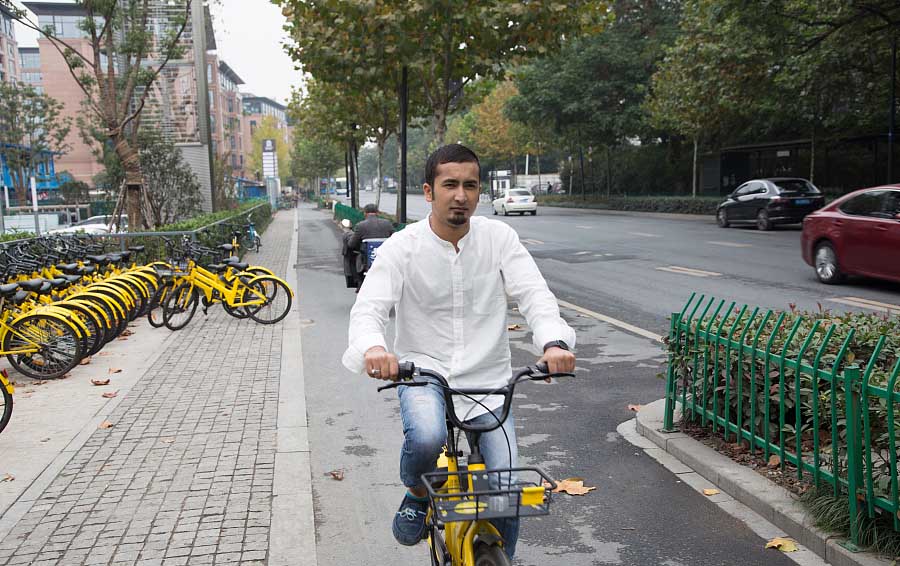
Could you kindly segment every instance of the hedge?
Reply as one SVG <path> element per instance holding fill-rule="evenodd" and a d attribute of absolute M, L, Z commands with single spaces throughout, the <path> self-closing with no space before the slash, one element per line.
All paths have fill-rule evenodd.
<path fill-rule="evenodd" d="M 538 195 L 537 199 L 539 203 L 548 206 L 615 210 L 710 215 L 715 216 L 717 205 L 723 201 L 722 197 L 684 197 L 662 196 L 620 197 L 590 197 L 583 199 L 576 196 L 564 195 Z"/>

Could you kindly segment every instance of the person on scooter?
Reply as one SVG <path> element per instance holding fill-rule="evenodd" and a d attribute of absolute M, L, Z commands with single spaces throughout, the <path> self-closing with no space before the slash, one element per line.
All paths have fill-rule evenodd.
<path fill-rule="evenodd" d="M 396 380 L 401 359 L 446 375 L 451 387 L 492 389 L 505 386 L 511 374 L 511 355 L 507 324 L 507 294 L 516 301 L 533 334 L 533 342 L 552 373 L 574 371 L 575 332 L 561 317 L 558 305 L 534 261 L 510 225 L 481 216 L 474 216 L 480 193 L 480 163 L 473 151 L 457 143 L 438 148 L 426 161 L 424 193 L 432 208 L 428 217 L 405 228 L 382 245 L 350 314 L 349 345 L 341 361 L 350 371 L 365 372 L 374 379 Z M 404 437 L 400 460 L 400 477 L 407 490 L 391 525 L 396 540 L 404 545 L 418 544 L 426 531 L 427 493 L 420 476 L 433 470 L 447 436 L 443 392 L 435 385 L 420 387 L 402 386 L 398 389 Z M 512 413 L 501 427 L 480 436 L 479 444 L 488 470 L 516 467 L 515 424 Z M 466 422 L 492 421 L 503 400 L 485 400 L 482 406 L 457 395 L 454 410 Z M 519 525 L 517 519 L 501 519 L 497 525 L 509 558 L 515 553 Z M 394 346 L 388 349 L 384 330 L 393 309 L 396 313 Z"/>
<path fill-rule="evenodd" d="M 357 293 L 364 279 L 367 268 L 367 263 L 365 255 L 366 250 L 362 248 L 365 240 L 376 238 L 389 238 L 394 232 L 394 228 L 391 222 L 378 216 L 378 207 L 373 204 L 369 204 L 364 207 L 365 219 L 356 224 L 353 231 L 344 234 L 342 254 L 344 258 L 344 269 L 348 287 L 356 287 Z"/>

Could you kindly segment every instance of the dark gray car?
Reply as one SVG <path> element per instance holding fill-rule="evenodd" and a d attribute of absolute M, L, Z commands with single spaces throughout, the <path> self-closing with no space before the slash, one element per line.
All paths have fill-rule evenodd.
<path fill-rule="evenodd" d="M 821 193 L 810 181 L 800 178 L 768 178 L 746 181 L 733 192 L 717 207 L 717 222 L 720 227 L 726 228 L 733 224 L 755 224 L 759 230 L 770 230 L 775 224 L 792 224 L 801 223 L 806 215 L 824 206 L 825 198 Z"/>

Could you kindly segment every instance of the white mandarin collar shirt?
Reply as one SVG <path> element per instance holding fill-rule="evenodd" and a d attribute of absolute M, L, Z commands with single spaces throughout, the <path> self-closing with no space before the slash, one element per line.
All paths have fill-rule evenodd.
<path fill-rule="evenodd" d="M 561 340 L 571 347 L 575 346 L 575 332 L 561 317 L 557 303 L 531 256 L 520 242 L 517 233 L 505 223 L 478 216 L 470 218 L 470 231 L 458 243 L 459 251 L 432 231 L 428 219 L 409 225 L 383 243 L 350 312 L 349 345 L 342 357 L 343 366 L 354 372 L 364 372 L 364 352 L 377 345 L 395 353 L 401 362 L 409 361 L 444 375 L 453 388 L 501 388 L 511 376 L 511 359 L 507 326 L 507 294 L 514 299 L 533 332 L 533 343 L 539 350 L 550 341 Z M 470 419 L 500 406 L 503 399 L 493 396 L 483 400 L 481 406 L 464 397 L 455 396 L 455 409 L 460 418 Z M 393 350 L 386 345 L 385 329 L 392 307 L 396 314 L 396 330 Z"/>

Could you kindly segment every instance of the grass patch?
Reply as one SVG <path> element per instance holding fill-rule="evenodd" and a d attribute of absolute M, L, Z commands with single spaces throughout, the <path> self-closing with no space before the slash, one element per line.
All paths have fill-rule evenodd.
<path fill-rule="evenodd" d="M 812 488 L 801 496 L 800 500 L 814 517 L 816 526 L 826 531 L 839 533 L 849 538 L 850 530 L 850 514 L 846 495 L 835 497 L 832 490 L 826 487 Z M 895 531 L 891 517 L 883 513 L 879 514 L 873 519 L 866 514 L 865 508 L 861 503 L 858 517 L 859 531 L 859 546 L 892 559 L 900 559 L 900 532 Z"/>

